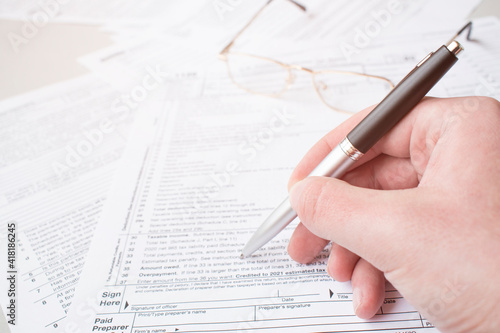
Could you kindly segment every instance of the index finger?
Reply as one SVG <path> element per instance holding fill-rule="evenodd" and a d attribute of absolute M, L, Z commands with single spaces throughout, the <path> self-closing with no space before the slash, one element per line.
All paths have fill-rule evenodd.
<path fill-rule="evenodd" d="M 412 133 L 418 114 L 426 110 L 435 110 L 436 107 L 441 108 L 438 103 L 439 99 L 433 98 L 425 98 L 375 145 L 362 158 L 354 167 L 355 168 L 368 162 L 381 154 L 385 154 L 400 158 L 408 158 L 410 155 L 410 141 Z M 308 176 L 313 169 L 320 163 L 322 159 L 336 147 L 346 136 L 367 114 L 373 110 L 375 105 L 359 112 L 348 119 L 327 134 L 316 143 L 305 155 L 294 170 L 290 178 L 288 185 L 289 189 L 297 182 Z M 428 116 L 432 112 L 427 112 Z"/>

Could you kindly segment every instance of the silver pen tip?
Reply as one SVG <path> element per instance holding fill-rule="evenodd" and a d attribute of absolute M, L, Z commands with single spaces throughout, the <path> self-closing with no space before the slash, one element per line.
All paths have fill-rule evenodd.
<path fill-rule="evenodd" d="M 244 259 L 245 257 L 246 256 L 242 253 L 240 256 L 240 259 Z"/>

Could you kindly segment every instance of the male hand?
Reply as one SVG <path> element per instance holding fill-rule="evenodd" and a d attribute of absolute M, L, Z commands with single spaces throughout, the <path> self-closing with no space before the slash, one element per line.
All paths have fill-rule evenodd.
<path fill-rule="evenodd" d="M 293 260 L 303 263 L 311 262 L 331 240 L 332 245 L 327 272 L 338 281 L 351 281 L 353 288 L 353 306 L 358 317 L 371 318 L 383 303 L 386 278 L 414 306 L 442 332 L 498 331 L 500 324 L 500 188 L 500 103 L 494 99 L 477 97 L 447 99 L 426 98 L 422 101 L 368 152 L 341 180 L 325 177 L 306 177 L 312 170 L 370 110 L 365 110 L 349 119 L 318 142 L 307 154 L 296 168 L 290 179 L 290 200 L 301 221 L 290 240 L 288 251 Z"/>

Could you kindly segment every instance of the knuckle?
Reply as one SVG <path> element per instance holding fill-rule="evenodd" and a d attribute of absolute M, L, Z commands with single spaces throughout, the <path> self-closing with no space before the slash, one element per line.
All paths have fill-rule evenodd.
<path fill-rule="evenodd" d="M 500 112 L 500 102 L 496 99 L 492 97 L 484 96 L 478 96 L 479 102 L 483 107 L 490 108 L 496 111 L 496 112 Z"/>
<path fill-rule="evenodd" d="M 495 132 L 497 132 L 498 125 L 500 122 L 500 102 L 494 98 L 483 96 L 485 97 L 479 97 L 478 103 L 479 105 L 478 110 L 481 115 L 480 119 L 481 118 L 486 128 L 491 128 Z"/>

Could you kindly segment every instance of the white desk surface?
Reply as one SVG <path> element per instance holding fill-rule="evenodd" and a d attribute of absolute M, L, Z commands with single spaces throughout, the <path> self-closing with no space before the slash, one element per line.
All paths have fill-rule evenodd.
<path fill-rule="evenodd" d="M 19 32 L 24 22 L 16 21 L 0 20 L 0 73 L 0 100 L 12 96 L 53 83 L 79 76 L 88 72 L 85 68 L 77 63 L 76 59 L 81 56 L 112 44 L 110 36 L 103 32 L 96 26 L 69 24 L 49 23 L 40 29 L 36 35 L 27 43 L 20 46 L 16 54 L 7 37 L 9 32 Z M 483 0 L 480 6 L 472 13 L 471 18 L 493 15 L 500 17 L 500 0 Z"/>

